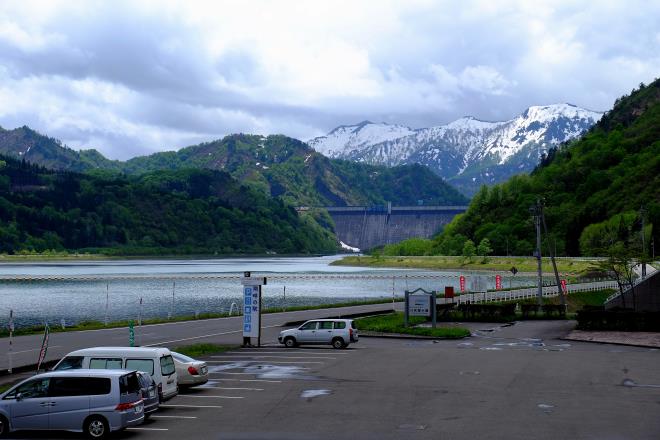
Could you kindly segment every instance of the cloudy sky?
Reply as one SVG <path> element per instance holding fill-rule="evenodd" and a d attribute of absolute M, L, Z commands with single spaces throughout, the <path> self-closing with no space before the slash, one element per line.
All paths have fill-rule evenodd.
<path fill-rule="evenodd" d="M 490 121 L 511 118 L 531 105 L 568 102 L 594 110 L 608 110 L 616 97 L 660 75 L 660 1 L 454 1 L 380 0 L 320 1 L 250 0 L 201 2 L 191 1 L 45 1 L 7 0 L 0 3 L 0 127 L 9 128 L 26 125 L 76 148 L 97 148 L 110 158 L 125 158 L 160 150 L 169 150 L 239 132 L 264 134 L 281 133 L 304 139 L 325 133 L 338 125 L 370 120 L 422 127 L 446 123 L 467 114 Z"/>

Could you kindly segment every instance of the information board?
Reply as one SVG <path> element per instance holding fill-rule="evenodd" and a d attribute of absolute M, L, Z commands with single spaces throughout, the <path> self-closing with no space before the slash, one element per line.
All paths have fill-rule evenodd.
<path fill-rule="evenodd" d="M 409 316 L 427 316 L 427 317 L 431 315 L 431 296 L 427 294 L 410 294 L 409 297 L 408 308 L 408 312 Z"/>
<path fill-rule="evenodd" d="M 260 321 L 260 286 L 256 285 L 257 286 L 244 286 L 243 307 L 244 320 L 243 325 L 243 337 L 259 337 Z"/>

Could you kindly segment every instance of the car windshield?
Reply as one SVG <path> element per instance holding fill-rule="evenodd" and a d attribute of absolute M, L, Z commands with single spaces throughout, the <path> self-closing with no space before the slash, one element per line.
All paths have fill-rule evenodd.
<path fill-rule="evenodd" d="M 83 361 L 83 356 L 67 356 L 60 361 L 53 370 L 62 370 L 77 369 L 81 369 Z"/>
<path fill-rule="evenodd" d="M 171 355 L 160 357 L 161 373 L 164 376 L 168 376 L 174 373 L 175 372 L 175 368 L 174 361 Z"/>
<path fill-rule="evenodd" d="M 173 358 L 178 361 L 184 363 L 196 362 L 196 360 L 180 353 L 175 352 L 171 352 Z"/>

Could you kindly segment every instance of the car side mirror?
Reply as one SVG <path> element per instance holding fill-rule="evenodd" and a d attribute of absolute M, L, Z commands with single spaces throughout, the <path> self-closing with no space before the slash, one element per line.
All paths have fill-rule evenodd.
<path fill-rule="evenodd" d="M 22 393 L 17 393 L 15 397 L 16 400 L 19 401 L 23 400 L 23 397 Z"/>

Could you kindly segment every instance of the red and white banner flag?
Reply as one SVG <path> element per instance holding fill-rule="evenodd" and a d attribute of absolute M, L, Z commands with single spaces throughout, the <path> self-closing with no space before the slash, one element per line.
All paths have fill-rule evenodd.
<path fill-rule="evenodd" d="M 49 338 L 49 328 L 48 323 L 46 323 L 45 328 L 44 337 L 42 343 L 41 349 L 40 350 L 39 357 L 37 365 L 37 371 L 39 371 L 42 364 L 45 359 L 47 353 Z"/>

